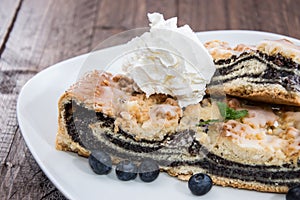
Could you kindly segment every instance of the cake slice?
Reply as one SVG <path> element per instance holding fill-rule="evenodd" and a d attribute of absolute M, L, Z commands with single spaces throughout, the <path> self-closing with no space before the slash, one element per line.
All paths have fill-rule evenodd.
<path fill-rule="evenodd" d="M 299 72 L 300 64 L 300 47 L 285 39 L 279 40 L 266 40 L 261 42 L 255 46 L 239 45 L 233 48 L 226 42 L 216 40 L 208 42 L 205 45 L 210 52 L 214 59 L 217 69 L 216 73 L 211 83 L 212 87 L 210 87 L 208 91 L 213 91 L 220 90 L 225 92 L 226 94 L 253 100 L 278 104 L 293 105 L 300 106 L 300 76 Z"/>
<path fill-rule="evenodd" d="M 125 158 L 138 162 L 146 158 L 152 158 L 158 162 L 162 170 L 182 180 L 187 180 L 193 174 L 200 172 L 209 174 L 217 185 L 228 186 L 270 192 L 287 192 L 290 187 L 296 185 L 300 182 L 300 166 L 299 161 L 300 137 L 299 124 L 300 110 L 296 107 L 259 103 L 227 96 L 222 102 L 215 102 L 208 96 L 197 104 L 187 106 L 184 110 L 179 106 L 177 100 L 172 96 L 160 94 L 152 95 L 148 98 L 136 85 L 133 80 L 123 75 L 114 75 L 101 71 L 94 71 L 87 74 L 79 80 L 64 93 L 58 102 L 59 112 L 58 120 L 59 126 L 56 141 L 57 150 L 71 151 L 87 157 L 91 151 L 100 150 L 108 152 L 113 158 L 114 163 Z M 226 110 L 235 113 L 246 110 L 246 116 L 226 118 L 219 105 L 225 106 Z"/>
<path fill-rule="evenodd" d="M 159 94 L 146 98 L 145 94 L 140 92 L 133 80 L 122 75 L 113 76 L 112 74 L 101 71 L 94 71 L 87 74 L 71 87 L 59 100 L 59 120 L 58 118 L 59 127 L 56 142 L 57 149 L 77 152 L 79 155 L 88 156 L 91 150 L 96 150 L 102 147 L 102 141 L 104 146 L 111 146 L 110 142 L 115 142 L 124 149 L 131 149 L 136 145 L 137 151 L 146 152 L 154 150 L 159 146 L 157 141 L 162 141 L 175 132 L 180 118 L 182 114 L 182 110 L 178 105 L 177 101 L 168 96 Z M 138 142 L 145 142 L 151 144 L 149 148 L 143 146 Z M 136 141 L 135 144 L 127 143 L 129 141 Z"/>

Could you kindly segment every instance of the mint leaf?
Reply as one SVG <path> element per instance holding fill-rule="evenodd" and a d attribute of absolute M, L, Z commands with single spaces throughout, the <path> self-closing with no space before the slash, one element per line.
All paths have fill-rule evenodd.
<path fill-rule="evenodd" d="M 227 108 L 228 107 L 226 103 L 222 102 L 217 102 L 218 107 L 221 115 L 223 118 L 226 118 Z"/>
<path fill-rule="evenodd" d="M 239 119 L 245 117 L 248 113 L 248 111 L 246 110 L 234 110 L 234 111 L 232 114 L 231 112 L 230 119 Z"/>
<path fill-rule="evenodd" d="M 235 119 L 239 119 L 245 117 L 248 113 L 248 111 L 246 110 L 235 110 L 227 106 L 227 104 L 223 102 L 217 102 L 218 107 L 221 115 L 225 120 Z"/>
<path fill-rule="evenodd" d="M 201 121 L 196 125 L 199 126 L 203 126 L 207 125 L 211 123 L 218 122 L 220 122 L 220 120 L 216 119 L 210 119 L 205 121 Z"/>

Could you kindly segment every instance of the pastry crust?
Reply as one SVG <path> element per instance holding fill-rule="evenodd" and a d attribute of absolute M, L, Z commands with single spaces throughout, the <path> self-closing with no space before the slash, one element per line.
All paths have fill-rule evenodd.
<path fill-rule="evenodd" d="M 243 98 L 248 99 L 253 101 L 270 103 L 275 104 L 279 104 L 295 106 L 300 106 L 300 93 L 296 92 L 289 92 L 280 85 L 268 84 L 263 84 L 265 85 L 251 83 L 251 84 L 246 81 L 242 79 L 238 79 L 228 83 L 224 83 L 221 85 L 212 86 L 207 89 L 207 93 L 214 94 L 229 95 Z"/>
<path fill-rule="evenodd" d="M 239 44 L 234 47 L 230 46 L 229 42 L 224 41 L 216 40 L 209 41 L 204 44 L 212 56 L 214 60 L 227 59 L 233 56 L 234 55 L 238 55 L 244 52 L 259 51 L 263 52 L 267 54 L 272 55 L 280 54 L 288 58 L 292 58 L 295 62 L 300 63 L 300 46 L 298 46 L 286 39 L 280 39 L 278 40 L 264 40 L 260 42 L 256 45 L 253 45 Z"/>
<path fill-rule="evenodd" d="M 221 93 L 225 94 L 257 101 L 279 104 L 300 106 L 299 73 L 298 68 L 300 60 L 300 47 L 287 40 L 283 39 L 281 40 L 266 40 L 261 42 L 256 46 L 250 46 L 241 44 L 231 48 L 228 43 L 216 40 L 207 42 L 205 45 L 208 50 L 214 59 L 217 67 L 217 71 L 213 80 L 217 80 L 219 84 L 210 86 L 207 90 L 208 93 Z"/>
<path fill-rule="evenodd" d="M 70 94 L 66 92 L 65 94 L 61 96 L 59 101 L 58 104 L 59 109 L 58 120 L 58 129 L 56 137 L 56 148 L 57 150 L 74 152 L 75 153 L 79 153 L 77 154 L 85 157 L 89 157 L 90 151 L 81 146 L 79 143 L 73 141 L 69 134 L 68 133 L 66 127 L 67 127 L 66 122 L 64 116 L 65 110 L 63 106 L 69 101 L 72 99 L 69 95 Z"/>
<path fill-rule="evenodd" d="M 282 39 L 278 40 L 265 40 L 259 43 L 256 48 L 257 48 L 257 50 L 264 52 L 270 55 L 273 55 L 280 54 L 288 58 L 290 58 L 294 60 L 295 62 L 300 63 L 300 46 L 295 45 L 295 44 L 290 41 L 286 39 Z"/>
<path fill-rule="evenodd" d="M 259 191 L 264 192 L 285 193 L 290 189 L 286 186 L 270 186 L 266 187 L 266 185 L 253 181 L 249 181 L 247 182 L 242 180 L 236 179 L 232 179 L 213 175 L 209 174 L 212 179 L 214 184 L 217 185 L 225 187 L 232 187 L 241 189 L 245 189 Z M 180 180 L 184 181 L 188 181 L 191 176 L 196 173 L 205 173 L 205 171 L 199 171 L 199 169 L 191 167 L 184 166 L 184 167 L 173 168 L 164 170 L 170 175 L 176 177 Z"/>
<path fill-rule="evenodd" d="M 216 40 L 212 40 L 205 43 L 204 45 L 211 55 L 215 61 L 217 61 L 223 59 L 228 59 L 232 57 L 240 54 L 243 52 L 249 52 L 254 51 L 256 50 L 255 46 L 251 46 L 243 44 L 240 44 L 235 47 L 231 47 L 229 43 L 225 41 Z"/>

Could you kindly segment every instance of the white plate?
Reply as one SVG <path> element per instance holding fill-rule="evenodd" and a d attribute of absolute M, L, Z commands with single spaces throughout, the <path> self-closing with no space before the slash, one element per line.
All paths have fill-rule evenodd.
<path fill-rule="evenodd" d="M 114 172 L 106 176 L 97 176 L 91 170 L 86 159 L 71 153 L 59 151 L 55 150 L 55 139 L 57 128 L 57 115 L 58 111 L 57 106 L 58 99 L 69 86 L 76 81 L 80 68 L 85 61 L 88 55 L 83 55 L 62 62 L 54 65 L 39 73 L 29 81 L 24 86 L 19 96 L 17 107 L 18 120 L 24 138 L 32 154 L 44 172 L 59 190 L 69 199 L 106 199 L 116 200 L 129 199 L 141 199 L 145 200 L 150 199 L 170 199 L 174 200 L 183 199 L 198 199 L 200 198 L 191 194 L 185 182 L 180 181 L 165 174 L 161 173 L 158 179 L 151 183 L 143 183 L 138 179 L 128 182 L 122 182 L 117 180 Z M 251 31 L 212 31 L 198 33 L 199 38 L 203 42 L 215 39 L 225 40 L 234 45 L 238 43 L 254 44 L 264 39 L 273 39 L 286 38 L 300 45 L 299 40 L 275 34 Z M 285 195 L 279 194 L 265 193 L 214 186 L 211 191 L 200 199 L 213 200 L 240 200 L 241 196 L 245 200 L 283 200 Z M 117 49 L 111 48 L 98 54 L 104 58 Z"/>

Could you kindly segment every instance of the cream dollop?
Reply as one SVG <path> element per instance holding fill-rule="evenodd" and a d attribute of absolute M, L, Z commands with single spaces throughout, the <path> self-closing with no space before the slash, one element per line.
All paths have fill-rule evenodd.
<path fill-rule="evenodd" d="M 167 94 L 177 98 L 180 107 L 185 107 L 191 104 L 195 104 L 201 101 L 205 93 L 206 86 L 209 82 L 215 71 L 215 67 L 212 58 L 206 49 L 189 26 L 185 25 L 181 27 L 177 27 L 177 17 L 165 20 L 162 14 L 157 13 L 147 14 L 150 22 L 150 31 L 145 33 L 139 37 L 133 39 L 126 44 L 131 51 L 123 65 L 123 71 L 134 80 L 141 90 L 146 93 L 147 97 L 153 94 L 157 93 Z"/>

